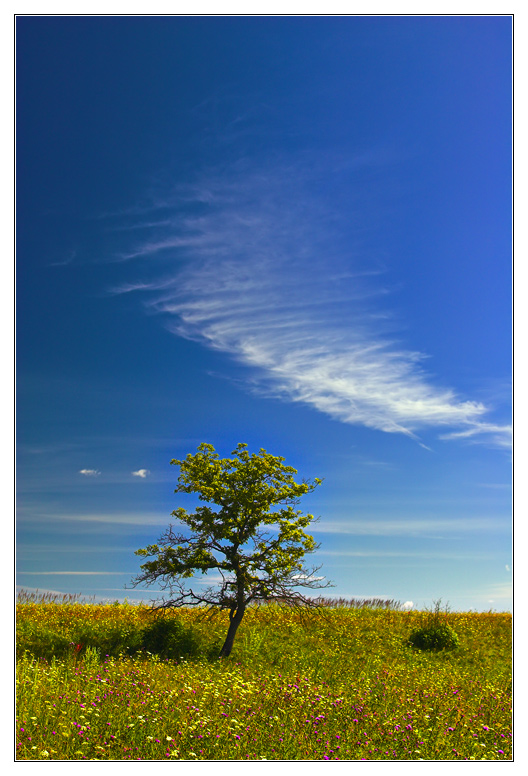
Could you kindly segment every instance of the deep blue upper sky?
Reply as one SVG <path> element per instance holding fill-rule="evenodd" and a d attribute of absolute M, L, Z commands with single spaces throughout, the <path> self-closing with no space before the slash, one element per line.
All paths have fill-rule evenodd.
<path fill-rule="evenodd" d="M 304 476 L 326 478 L 303 506 L 321 517 L 316 529 L 321 548 L 314 559 L 336 584 L 335 595 L 389 597 L 422 605 L 440 597 L 455 608 L 500 609 L 510 607 L 511 243 L 511 18 L 507 16 L 383 17 L 25 17 L 17 17 L 17 426 L 18 464 L 17 581 L 21 586 L 118 598 L 139 564 L 132 551 L 155 540 L 180 502 L 173 493 L 177 472 L 168 463 L 207 441 L 227 456 L 239 441 L 284 457 Z"/>

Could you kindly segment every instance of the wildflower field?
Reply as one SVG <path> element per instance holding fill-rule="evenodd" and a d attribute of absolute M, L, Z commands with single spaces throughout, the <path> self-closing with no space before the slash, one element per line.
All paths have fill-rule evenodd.
<path fill-rule="evenodd" d="M 404 611 L 393 605 L 345 606 L 337 602 L 310 616 L 271 604 L 248 610 L 240 627 L 230 659 L 215 658 L 227 627 L 227 613 L 206 620 L 197 610 L 179 609 L 162 615 L 173 640 L 162 642 L 155 621 L 160 617 L 144 605 L 80 603 L 72 600 L 45 600 L 25 597 L 17 605 L 17 693 L 16 760 L 511 760 L 511 614 L 501 613 L 442 613 L 443 619 L 458 634 L 457 648 L 440 651 L 419 650 L 409 643 L 410 634 L 426 622 L 431 612 Z"/>

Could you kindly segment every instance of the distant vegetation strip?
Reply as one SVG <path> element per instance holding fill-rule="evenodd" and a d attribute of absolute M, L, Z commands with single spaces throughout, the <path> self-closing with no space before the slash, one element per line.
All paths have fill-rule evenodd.
<path fill-rule="evenodd" d="M 321 606 L 335 608 L 349 607 L 354 608 L 380 608 L 400 610 L 405 607 L 400 602 L 394 599 L 372 598 L 353 598 L 320 596 L 313 599 Z M 79 594 L 64 594 L 47 591 L 31 590 L 22 589 L 17 592 L 17 603 L 56 603 L 60 604 L 77 603 L 95 603 L 94 596 L 87 598 Z M 110 599 L 105 602 L 97 602 L 102 605 L 107 604 L 118 605 L 119 601 Z M 131 602 L 127 600 L 125 604 L 132 605 L 145 605 L 145 602 Z"/>

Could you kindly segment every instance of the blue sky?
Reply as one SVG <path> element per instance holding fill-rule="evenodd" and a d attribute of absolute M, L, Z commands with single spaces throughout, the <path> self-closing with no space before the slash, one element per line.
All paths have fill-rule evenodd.
<path fill-rule="evenodd" d="M 325 483 L 301 503 L 320 519 L 312 531 L 321 545 L 313 560 L 334 583 L 334 596 L 391 598 L 423 607 L 440 598 L 456 610 L 511 609 L 511 20 L 508 16 L 384 17 L 25 17 L 17 21 L 17 585 L 111 599 L 150 600 L 153 591 L 124 589 L 140 568 L 134 550 L 158 539 L 175 507 L 197 503 L 175 494 L 177 470 L 168 464 L 208 442 L 227 457 L 239 441 L 284 457 L 304 478 L 323 477 Z"/>

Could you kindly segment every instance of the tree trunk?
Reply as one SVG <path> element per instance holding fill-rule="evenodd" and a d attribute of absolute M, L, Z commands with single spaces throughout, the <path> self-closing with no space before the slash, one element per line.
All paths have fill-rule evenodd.
<path fill-rule="evenodd" d="M 219 654 L 219 657 L 228 657 L 231 652 L 237 630 L 242 620 L 245 610 L 245 606 L 241 605 L 235 610 L 229 612 L 230 623 L 225 641 Z"/>

